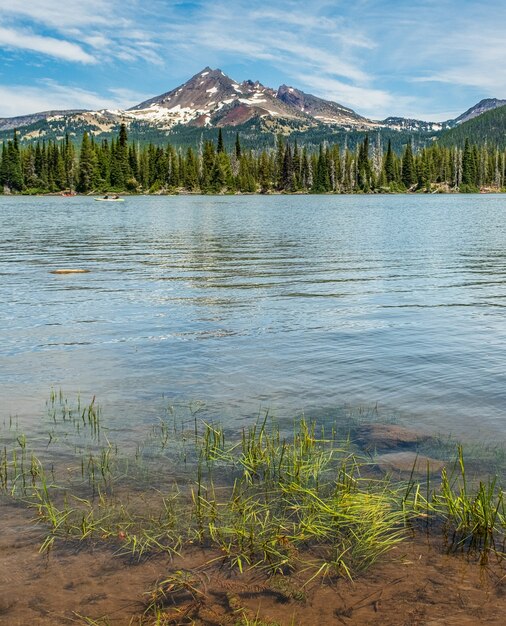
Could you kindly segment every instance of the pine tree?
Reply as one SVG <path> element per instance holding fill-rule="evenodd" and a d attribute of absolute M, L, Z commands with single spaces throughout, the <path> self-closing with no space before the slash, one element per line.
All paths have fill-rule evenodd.
<path fill-rule="evenodd" d="M 359 188 L 364 191 L 369 191 L 371 186 L 371 178 L 372 170 L 369 158 L 369 138 L 367 134 L 358 151 L 357 164 L 357 183 Z"/>
<path fill-rule="evenodd" d="M 23 187 L 23 179 L 21 158 L 18 140 L 17 130 L 15 128 L 13 135 L 13 140 L 7 142 L 6 158 L 5 156 L 4 179 L 3 184 L 13 191 L 21 191 Z"/>
<path fill-rule="evenodd" d="M 241 157 L 241 155 L 242 151 L 240 141 L 239 134 L 237 131 L 235 141 L 235 156 L 238 161 Z"/>
<path fill-rule="evenodd" d="M 225 190 L 230 190 L 233 186 L 233 179 L 229 156 L 225 152 L 217 153 L 211 173 L 210 186 L 210 190 L 215 193 L 219 193 Z"/>
<path fill-rule="evenodd" d="M 73 190 L 75 186 L 75 150 L 74 146 L 72 142 L 70 142 L 68 134 L 65 134 L 65 141 L 63 150 L 64 154 L 65 180 L 65 189 Z"/>
<path fill-rule="evenodd" d="M 462 161 L 462 185 L 470 189 L 474 189 L 476 185 L 477 173 L 475 157 L 474 152 L 470 145 L 469 141 L 466 137 Z"/>
<path fill-rule="evenodd" d="M 276 138 L 276 154 L 275 158 L 276 168 L 276 184 L 275 182 L 276 189 L 281 190 L 283 189 L 283 167 L 285 156 L 285 148 L 284 141 L 282 135 L 278 135 Z"/>
<path fill-rule="evenodd" d="M 402 182 L 407 189 L 409 189 L 416 184 L 417 180 L 411 141 L 407 143 L 403 156 L 402 163 L 402 172 L 401 176 Z"/>
<path fill-rule="evenodd" d="M 392 148 L 391 140 L 389 138 L 388 145 L 386 155 L 384 161 L 383 170 L 385 174 L 386 181 L 389 185 L 394 182 L 396 178 L 395 165 L 394 154 Z"/>
<path fill-rule="evenodd" d="M 260 187 L 261 193 L 267 193 L 271 187 L 272 177 L 270 165 L 269 158 L 267 154 L 264 149 L 260 155 L 259 163 L 258 168 L 258 180 Z"/>
<path fill-rule="evenodd" d="M 280 188 L 284 191 L 292 191 L 292 186 L 293 164 L 292 153 L 291 148 L 288 143 L 285 150 L 282 168 L 281 177 L 281 183 Z"/>
<path fill-rule="evenodd" d="M 207 141 L 204 143 L 201 166 L 201 175 L 200 188 L 203 193 L 208 193 L 212 191 L 211 186 L 211 179 L 215 162 L 216 156 L 214 145 L 211 141 Z"/>
<path fill-rule="evenodd" d="M 184 187 L 190 191 L 196 191 L 199 185 L 198 174 L 198 164 L 193 150 L 190 146 L 187 150 L 186 164 L 185 168 Z"/>
<path fill-rule="evenodd" d="M 84 132 L 81 147 L 79 163 L 79 168 L 77 190 L 80 192 L 85 193 L 94 189 L 97 181 L 97 159 L 93 144 L 90 140 L 87 132 Z"/>
<path fill-rule="evenodd" d="M 218 136 L 217 149 L 217 153 L 220 154 L 224 153 L 225 151 L 223 139 L 222 130 L 223 129 L 219 128 Z"/>
<path fill-rule="evenodd" d="M 302 185 L 301 182 L 301 155 L 300 150 L 298 146 L 297 140 L 296 140 L 293 147 L 292 162 L 292 172 L 291 191 L 299 191 Z"/>

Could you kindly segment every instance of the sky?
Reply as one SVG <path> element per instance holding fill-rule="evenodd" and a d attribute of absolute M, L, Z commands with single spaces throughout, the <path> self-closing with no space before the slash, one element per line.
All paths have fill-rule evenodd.
<path fill-rule="evenodd" d="M 255 79 L 272 88 L 284 83 L 355 109 L 358 113 L 379 120 L 391 115 L 434 121 L 454 118 L 484 97 L 506 98 L 505 1 L 423 0 L 416 2 L 401 0 L 193 0 L 0 0 L 0 118 L 47 110 L 77 108 L 126 108 L 176 87 L 207 66 L 219 68 L 236 81 Z"/>

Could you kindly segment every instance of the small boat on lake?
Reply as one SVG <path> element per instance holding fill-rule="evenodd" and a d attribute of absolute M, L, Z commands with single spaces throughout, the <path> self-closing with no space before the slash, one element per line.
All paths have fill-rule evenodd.
<path fill-rule="evenodd" d="M 112 196 L 105 195 L 104 197 L 99 198 L 95 198 L 95 201 L 118 202 L 124 202 L 124 199 L 116 195 Z"/>

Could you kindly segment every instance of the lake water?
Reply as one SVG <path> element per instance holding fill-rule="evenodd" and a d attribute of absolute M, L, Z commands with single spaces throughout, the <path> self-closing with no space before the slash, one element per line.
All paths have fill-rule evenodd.
<path fill-rule="evenodd" d="M 426 430 L 506 442 L 506 196 L 429 196 L 130 197 L 123 204 L 106 204 L 80 197 L 0 197 L 0 419 L 16 414 L 34 420 L 53 386 L 72 394 L 96 395 L 106 410 L 127 424 L 151 420 L 162 405 L 173 402 L 205 402 L 209 412 L 232 424 L 248 419 L 267 407 L 278 415 L 321 415 L 345 406 L 355 410 L 378 407 L 380 414 Z M 57 268 L 84 268 L 88 274 L 58 275 L 49 273 Z"/>

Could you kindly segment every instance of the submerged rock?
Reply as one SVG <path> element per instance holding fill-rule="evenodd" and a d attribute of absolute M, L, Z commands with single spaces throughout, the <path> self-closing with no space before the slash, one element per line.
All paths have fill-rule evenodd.
<path fill-rule="evenodd" d="M 65 269 L 56 269 L 51 271 L 50 273 L 55 274 L 75 274 L 88 273 L 91 271 L 87 269 L 67 269 L 63 268 Z"/>
<path fill-rule="evenodd" d="M 6 614 L 15 606 L 16 602 L 15 600 L 11 598 L 6 595 L 2 594 L 1 596 L 0 594 L 0 616 Z"/>
<path fill-rule="evenodd" d="M 412 472 L 418 475 L 427 475 L 427 468 L 430 474 L 435 474 L 440 472 L 445 465 L 443 461 L 431 458 L 424 455 L 420 455 L 413 451 L 400 451 L 380 455 L 376 457 L 374 462 L 381 469 L 386 472 L 395 472 L 408 474 Z"/>
<path fill-rule="evenodd" d="M 356 443 L 365 449 L 389 450 L 393 449 L 413 447 L 422 442 L 428 440 L 431 436 L 394 424 L 367 424 L 360 427 L 355 438 Z"/>

